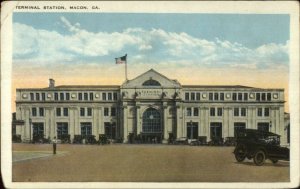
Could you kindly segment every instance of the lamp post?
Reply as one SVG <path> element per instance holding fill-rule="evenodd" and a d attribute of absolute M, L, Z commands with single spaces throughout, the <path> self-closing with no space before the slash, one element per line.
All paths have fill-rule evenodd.
<path fill-rule="evenodd" d="M 31 144 L 31 133 L 32 120 L 33 119 L 29 118 L 29 138 L 30 140 L 29 140 Z"/>
<path fill-rule="evenodd" d="M 272 130 L 272 122 L 271 120 L 269 124 L 270 129 L 270 133 Z"/>

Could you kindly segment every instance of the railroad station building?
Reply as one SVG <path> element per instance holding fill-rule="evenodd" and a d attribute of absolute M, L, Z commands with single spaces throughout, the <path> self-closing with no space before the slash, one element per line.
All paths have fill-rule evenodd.
<path fill-rule="evenodd" d="M 56 86 L 53 79 L 49 79 L 49 86 L 42 88 L 19 88 L 16 92 L 16 119 L 20 124 L 16 125 L 15 132 L 21 136 L 23 140 L 30 140 L 34 134 L 39 133 L 50 139 L 59 138 L 64 134 L 69 134 L 72 141 L 75 135 L 94 135 L 98 140 L 101 133 L 112 139 L 120 139 L 125 143 L 131 141 L 132 137 L 139 136 L 145 141 L 157 139 L 158 143 L 166 143 L 169 138 L 187 137 L 189 139 L 195 139 L 200 136 L 206 136 L 208 141 L 214 137 L 225 138 L 234 136 L 239 129 L 248 128 L 270 131 L 281 135 L 281 144 L 287 144 L 287 131 L 284 120 L 284 89 L 267 89 L 236 85 L 232 86 L 226 85 L 222 86 L 216 85 L 181 85 L 179 81 L 170 79 L 152 69 L 130 80 L 126 80 L 122 85 L 86 85 L 82 86 L 74 85 L 68 85 Z"/>

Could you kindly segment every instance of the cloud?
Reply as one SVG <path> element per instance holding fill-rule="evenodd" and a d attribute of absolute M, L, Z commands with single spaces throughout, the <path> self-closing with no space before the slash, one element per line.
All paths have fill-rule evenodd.
<path fill-rule="evenodd" d="M 168 63 L 172 63 L 172 65 L 189 66 L 220 67 L 228 67 L 252 69 L 266 69 L 274 67 L 288 67 L 289 58 L 288 53 L 288 40 L 286 44 L 265 44 L 255 49 L 248 48 L 238 43 L 225 40 L 216 39 L 211 41 L 195 37 L 183 32 L 179 33 L 166 31 L 161 29 L 154 28 L 147 30 L 140 28 L 128 28 L 122 31 L 109 33 L 110 32 L 92 32 L 80 27 L 80 23 L 72 23 L 64 17 L 60 17 L 60 23 L 69 31 L 63 34 L 56 31 L 52 31 L 37 29 L 31 26 L 19 23 L 13 23 L 14 36 L 13 43 L 13 58 L 15 62 L 23 62 L 60 64 L 81 63 L 112 62 L 114 57 L 120 56 L 127 53 L 132 64 L 149 64 L 164 65 Z"/>

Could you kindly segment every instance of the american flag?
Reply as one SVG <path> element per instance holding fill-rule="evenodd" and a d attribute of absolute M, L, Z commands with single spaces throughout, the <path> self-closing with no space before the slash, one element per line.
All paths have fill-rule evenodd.
<path fill-rule="evenodd" d="M 121 64 L 125 63 L 126 65 L 127 58 L 127 54 L 124 54 L 126 55 L 121 57 L 115 58 L 116 62 L 116 64 Z"/>

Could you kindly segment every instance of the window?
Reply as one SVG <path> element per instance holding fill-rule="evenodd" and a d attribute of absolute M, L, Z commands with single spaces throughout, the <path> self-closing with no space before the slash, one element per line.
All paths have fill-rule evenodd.
<path fill-rule="evenodd" d="M 88 100 L 88 93 L 84 93 L 84 100 Z"/>
<path fill-rule="evenodd" d="M 196 94 L 196 100 L 200 100 L 200 93 L 198 91 Z"/>
<path fill-rule="evenodd" d="M 213 100 L 213 93 L 209 93 L 209 100 Z"/>
<path fill-rule="evenodd" d="M 104 116 L 109 116 L 109 109 L 108 108 L 104 108 Z"/>
<path fill-rule="evenodd" d="M 219 94 L 218 93 L 214 93 L 214 100 L 219 100 Z"/>
<path fill-rule="evenodd" d="M 256 93 L 256 101 L 260 101 L 260 93 Z"/>
<path fill-rule="evenodd" d="M 246 116 L 246 108 L 241 108 L 241 116 Z"/>
<path fill-rule="evenodd" d="M 215 116 L 215 108 L 210 108 L 210 116 Z"/>
<path fill-rule="evenodd" d="M 198 123 L 196 122 L 188 122 L 187 125 L 187 138 L 190 139 L 197 139 L 198 137 Z"/>
<path fill-rule="evenodd" d="M 64 116 L 68 116 L 68 108 L 63 108 L 63 112 Z"/>
<path fill-rule="evenodd" d="M 54 99 L 57 100 L 58 100 L 58 93 L 54 93 Z"/>
<path fill-rule="evenodd" d="M 30 93 L 30 100 L 34 100 L 34 93 Z"/>
<path fill-rule="evenodd" d="M 116 116 L 116 109 L 117 108 L 113 107 L 111 109 L 111 116 Z"/>
<path fill-rule="evenodd" d="M 233 93 L 232 95 L 232 99 L 235 100 L 237 100 L 237 93 Z"/>
<path fill-rule="evenodd" d="M 113 93 L 113 99 L 116 100 L 117 100 L 117 93 Z"/>
<path fill-rule="evenodd" d="M 262 115 L 262 108 L 258 108 L 257 111 L 257 116 L 261 117 Z"/>
<path fill-rule="evenodd" d="M 90 122 L 83 122 L 85 123 L 80 123 L 81 127 L 81 135 L 83 135 L 83 137 L 87 136 L 88 135 L 92 135 L 92 123 Z"/>
<path fill-rule="evenodd" d="M 234 125 L 234 136 L 237 137 L 238 133 L 246 129 L 246 123 L 242 122 L 235 122 Z"/>
<path fill-rule="evenodd" d="M 264 114 L 264 116 L 268 117 L 269 115 L 269 108 L 265 108 L 264 111 L 265 109 Z"/>
<path fill-rule="evenodd" d="M 87 116 L 92 116 L 92 108 L 87 108 Z"/>
<path fill-rule="evenodd" d="M 222 100 L 223 102 L 224 98 L 224 93 L 220 93 L 220 100 Z"/>
<path fill-rule="evenodd" d="M 79 100 L 83 100 L 82 95 L 82 93 L 78 93 L 78 98 Z"/>
<path fill-rule="evenodd" d="M 93 93 L 89 93 L 89 96 L 90 100 L 93 100 Z"/>
<path fill-rule="evenodd" d="M 102 93 L 102 100 L 106 100 L 106 93 Z"/>
<path fill-rule="evenodd" d="M 234 108 L 234 116 L 239 116 L 239 108 Z"/>
<path fill-rule="evenodd" d="M 193 91 L 191 94 L 191 100 L 195 100 L 195 93 Z"/>
<path fill-rule="evenodd" d="M 42 93 L 42 100 L 45 101 L 46 100 L 46 96 L 45 93 Z"/>
<path fill-rule="evenodd" d="M 194 108 L 194 113 L 193 111 L 194 115 L 195 116 L 199 116 L 199 109 L 198 108 Z"/>
<path fill-rule="evenodd" d="M 248 93 L 244 93 L 244 100 L 247 101 L 248 99 Z"/>
<path fill-rule="evenodd" d="M 60 93 L 60 100 L 64 100 L 64 93 Z"/>
<path fill-rule="evenodd" d="M 191 112 L 192 114 L 191 109 L 192 108 L 188 108 L 186 109 L 187 113 L 186 115 L 189 116 L 191 116 Z"/>
<path fill-rule="evenodd" d="M 66 123 L 58 122 L 57 125 L 57 138 L 59 139 L 63 139 L 63 136 L 68 135 L 68 123 Z"/>
<path fill-rule="evenodd" d="M 32 116 L 37 116 L 37 110 L 34 106 L 32 109 Z"/>
<path fill-rule="evenodd" d="M 265 101 L 266 99 L 266 94 L 264 93 L 262 93 L 262 100 Z"/>
<path fill-rule="evenodd" d="M 39 108 L 39 116 L 44 116 L 44 108 Z"/>
<path fill-rule="evenodd" d="M 112 93 L 108 93 L 108 100 L 112 100 Z"/>
<path fill-rule="evenodd" d="M 185 93 L 185 100 L 189 100 L 189 93 Z"/>
<path fill-rule="evenodd" d="M 70 100 L 70 93 L 66 93 L 66 100 Z"/>
<path fill-rule="evenodd" d="M 61 116 L 61 108 L 56 108 L 56 116 Z"/>
<path fill-rule="evenodd" d="M 270 101 L 271 101 L 271 93 L 267 93 L 267 100 Z"/>
<path fill-rule="evenodd" d="M 242 95 L 242 93 L 238 93 L 238 100 L 242 100 L 243 93 Z"/>
<path fill-rule="evenodd" d="M 222 108 L 217 108 L 217 114 L 218 116 L 222 116 Z"/>
<path fill-rule="evenodd" d="M 80 116 L 85 116 L 85 108 L 80 108 Z"/>
<path fill-rule="evenodd" d="M 44 123 L 32 123 L 32 127 L 33 131 L 32 132 L 33 136 L 37 136 L 44 137 Z"/>
<path fill-rule="evenodd" d="M 40 100 L 40 94 L 38 93 L 36 93 L 36 100 Z"/>
<path fill-rule="evenodd" d="M 141 85 L 145 86 L 161 86 L 161 85 L 158 81 L 154 80 L 152 78 L 146 81 Z"/>

